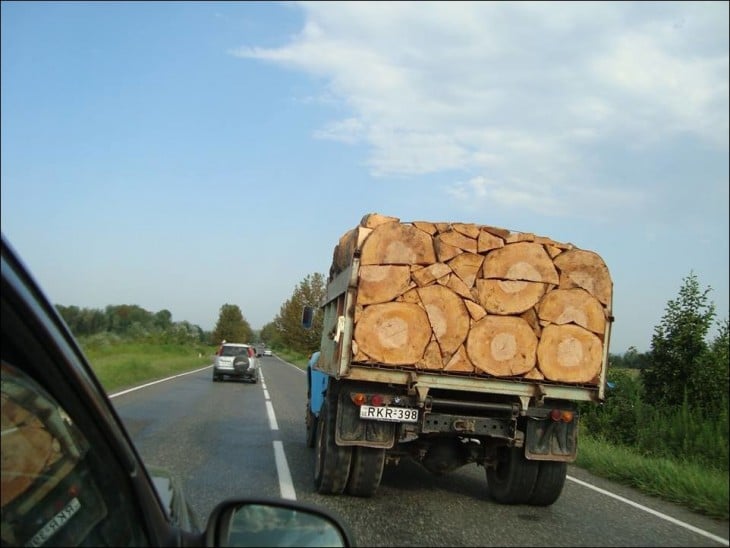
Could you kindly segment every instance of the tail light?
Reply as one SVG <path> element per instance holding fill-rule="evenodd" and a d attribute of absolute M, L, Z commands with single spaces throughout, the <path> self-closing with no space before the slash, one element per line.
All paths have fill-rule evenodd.
<path fill-rule="evenodd" d="M 384 395 L 378 394 L 370 394 L 355 392 L 350 394 L 351 401 L 357 406 L 359 406 L 367 404 L 375 406 L 381 406 L 386 403 Z"/>
<path fill-rule="evenodd" d="M 555 422 L 560 422 L 569 423 L 573 421 L 574 415 L 573 411 L 568 410 L 552 409 L 549 415 L 551 419 Z"/>

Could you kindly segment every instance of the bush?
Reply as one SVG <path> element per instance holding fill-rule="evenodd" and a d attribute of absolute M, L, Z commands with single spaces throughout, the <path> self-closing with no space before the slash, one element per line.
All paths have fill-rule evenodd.
<path fill-rule="evenodd" d="M 637 436 L 645 411 L 641 396 L 641 382 L 628 370 L 617 369 L 609 372 L 608 378 L 613 387 L 608 390 L 606 400 L 602 405 L 584 404 L 581 409 L 581 419 L 585 427 L 591 434 L 602 438 L 608 441 L 624 445 L 634 445 L 637 441 Z"/>

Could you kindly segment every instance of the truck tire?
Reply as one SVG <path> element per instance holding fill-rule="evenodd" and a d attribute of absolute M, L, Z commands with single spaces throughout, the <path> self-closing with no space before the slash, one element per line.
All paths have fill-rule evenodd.
<path fill-rule="evenodd" d="M 501 504 L 526 504 L 532 495 L 539 471 L 539 462 L 526 460 L 522 448 L 503 447 L 498 449 L 496 466 L 487 468 L 486 472 L 489 494 L 492 499 Z"/>
<path fill-rule="evenodd" d="M 347 493 L 354 496 L 367 497 L 371 497 L 376 491 L 381 481 L 385 460 L 385 450 L 380 448 L 360 447 L 354 447 L 353 452 L 350 474 L 346 488 Z"/>
<path fill-rule="evenodd" d="M 310 448 L 314 448 L 316 444 L 317 436 L 317 426 L 318 420 L 316 416 L 312 413 L 309 400 L 307 401 L 306 406 L 305 425 L 306 423 L 306 445 Z"/>
<path fill-rule="evenodd" d="M 317 492 L 321 494 L 342 494 L 347 484 L 352 454 L 352 447 L 346 446 L 338 446 L 335 441 L 336 415 L 335 409 L 331 409 L 331 401 L 325 401 L 320 412 L 317 428 L 316 455 L 315 461 L 314 482 Z"/>
<path fill-rule="evenodd" d="M 559 497 L 563 489 L 567 473 L 567 464 L 564 462 L 541 461 L 539 464 L 539 470 L 535 485 L 532 494 L 528 500 L 528 504 L 539 506 L 548 506 L 554 503 Z"/>

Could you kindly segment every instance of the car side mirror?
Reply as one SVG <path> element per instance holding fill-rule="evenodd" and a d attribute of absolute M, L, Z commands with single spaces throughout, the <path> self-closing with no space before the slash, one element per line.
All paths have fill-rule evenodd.
<path fill-rule="evenodd" d="M 309 329 L 313 326 L 314 311 L 313 307 L 309 306 L 304 306 L 302 313 L 302 325 L 305 329 Z"/>
<path fill-rule="evenodd" d="M 281 499 L 231 499 L 218 504 L 211 514 L 205 534 L 205 546 L 253 547 L 265 547 L 288 546 L 315 547 L 322 546 L 340 548 L 353 546 L 349 533 L 334 515 L 321 508 L 300 502 Z"/>

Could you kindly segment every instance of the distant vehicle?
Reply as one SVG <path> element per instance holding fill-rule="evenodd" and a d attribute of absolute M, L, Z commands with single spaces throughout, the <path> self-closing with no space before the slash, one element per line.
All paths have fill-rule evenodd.
<path fill-rule="evenodd" d="M 267 349 L 264 350 L 264 356 L 271 356 L 273 355 L 272 350 L 267 348 Z"/>
<path fill-rule="evenodd" d="M 352 546 L 349 534 L 331 513 L 310 504 L 276 498 L 231 498 L 217 505 L 201 531 L 178 482 L 165 470 L 144 465 L 123 424 L 65 322 L 2 237 L 2 289 L 0 293 L 2 333 L 0 383 L 2 442 L 0 485 L 0 535 L 3 546 Z"/>
<path fill-rule="evenodd" d="M 237 378 L 254 383 L 258 383 L 258 365 L 254 348 L 250 344 L 225 342 L 221 344 L 214 358 L 213 371 L 213 382 L 222 380 L 226 377 Z"/>

